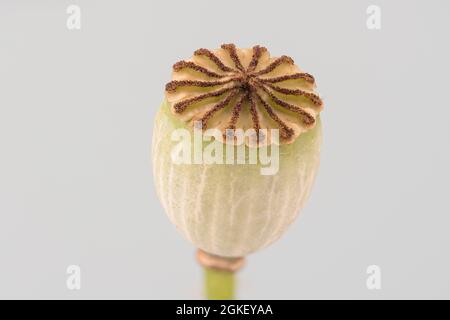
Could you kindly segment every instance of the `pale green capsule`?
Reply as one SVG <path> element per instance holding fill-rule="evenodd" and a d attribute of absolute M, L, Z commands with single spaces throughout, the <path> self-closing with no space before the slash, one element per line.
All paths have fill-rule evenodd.
<path fill-rule="evenodd" d="M 176 117 L 171 113 L 169 104 L 165 99 L 156 117 L 152 141 L 153 171 L 157 194 L 168 216 L 182 234 L 197 247 L 209 253 L 225 257 L 243 257 L 264 247 L 278 239 L 295 219 L 304 205 L 310 193 L 319 164 L 319 157 L 322 134 L 319 117 L 314 127 L 303 133 L 292 143 L 279 145 L 279 168 L 275 175 L 261 175 L 261 164 L 175 164 L 171 158 L 171 152 L 179 142 L 171 138 L 174 130 L 182 128 L 193 133 L 192 125 Z"/>

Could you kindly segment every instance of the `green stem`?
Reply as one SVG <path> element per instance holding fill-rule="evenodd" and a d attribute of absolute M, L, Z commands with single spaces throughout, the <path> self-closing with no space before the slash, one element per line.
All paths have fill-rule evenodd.
<path fill-rule="evenodd" d="M 234 299 L 235 281 L 235 277 L 234 272 L 224 271 L 211 268 L 204 267 L 205 287 L 206 298 L 209 300 L 230 300 Z"/>

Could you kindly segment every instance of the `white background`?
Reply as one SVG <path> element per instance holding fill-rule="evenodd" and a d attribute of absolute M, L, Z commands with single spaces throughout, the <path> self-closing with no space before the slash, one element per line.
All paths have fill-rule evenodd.
<path fill-rule="evenodd" d="M 449 140 L 450 134 L 448 16 L 448 1 L 228 1 L 15 1 L 1 0 L 0 5 L 0 298 L 176 298 L 202 298 L 202 273 L 194 258 L 195 248 L 182 238 L 168 221 L 156 197 L 151 174 L 150 147 L 153 118 L 163 98 L 164 84 L 169 80 L 172 63 L 188 57 L 199 47 L 214 48 L 231 41 L 242 47 L 264 44 L 274 55 L 288 54 L 300 67 L 315 76 L 326 106 L 322 114 L 324 137 L 321 169 L 308 205 L 286 235 L 274 245 L 249 257 L 247 266 L 239 275 L 239 298 L 255 299 L 344 298 L 450 298 L 450 214 L 449 195 L 450 163 Z M 72 292 L 66 288 L 66 267 L 73 264 L 82 266 L 82 290 Z M 366 289 L 366 266 L 378 264 L 382 271 L 382 290 L 372 291 Z M 382 28 L 378 31 L 366 29 L 366 9 L 371 3 L 382 7 Z M 66 29 L 67 8 L 71 3 L 81 7 L 81 30 Z"/>

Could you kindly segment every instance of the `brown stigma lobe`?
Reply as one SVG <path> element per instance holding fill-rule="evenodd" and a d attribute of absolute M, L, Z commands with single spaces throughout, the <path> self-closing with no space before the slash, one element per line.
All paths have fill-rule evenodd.
<path fill-rule="evenodd" d="M 281 142 L 291 143 L 299 134 L 315 125 L 316 119 L 323 105 L 321 98 L 312 91 L 316 81 L 312 75 L 302 72 L 295 66 L 292 58 L 284 55 L 278 58 L 269 58 L 267 49 L 258 45 L 246 51 L 239 49 L 233 44 L 224 44 L 214 52 L 203 48 L 196 50 L 192 61 L 179 61 L 173 65 L 174 74 L 185 72 L 182 76 L 174 77 L 175 79 L 166 84 L 166 91 L 168 95 L 174 95 L 172 107 L 175 114 L 184 114 L 189 107 L 190 113 L 197 114 L 194 118 L 201 121 L 202 129 L 206 129 L 212 117 L 228 117 L 214 122 L 221 124 L 224 138 L 228 129 L 235 130 L 238 124 L 242 126 L 243 121 L 257 132 L 258 145 L 260 129 L 268 127 L 280 129 Z M 245 109 L 245 120 L 240 120 Z M 297 119 L 295 126 L 292 119 Z M 195 72 L 186 73 L 190 70 Z"/>
<path fill-rule="evenodd" d="M 183 69 L 184 68 L 189 68 L 196 71 L 204 74 L 211 77 L 218 78 L 223 78 L 224 76 L 209 70 L 192 62 L 184 61 L 180 61 L 176 63 L 175 63 L 173 67 L 174 71 L 179 71 Z"/>
<path fill-rule="evenodd" d="M 197 56 L 203 55 L 207 57 L 217 65 L 221 70 L 226 72 L 230 72 L 234 71 L 233 69 L 228 67 L 213 53 L 207 49 L 202 48 L 197 50 L 194 53 L 194 55 L 199 55 Z"/>
<path fill-rule="evenodd" d="M 268 50 L 264 47 L 260 47 L 259 45 L 253 47 L 253 53 L 252 58 L 249 64 L 247 72 L 253 72 L 256 67 L 258 63 L 258 61 L 262 53 Z"/>

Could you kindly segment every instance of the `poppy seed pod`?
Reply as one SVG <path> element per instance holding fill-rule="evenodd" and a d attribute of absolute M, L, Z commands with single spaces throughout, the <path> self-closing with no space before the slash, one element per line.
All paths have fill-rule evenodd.
<path fill-rule="evenodd" d="M 174 64 L 172 80 L 166 85 L 166 96 L 155 118 L 152 150 L 154 179 L 159 198 L 168 216 L 180 232 L 198 248 L 211 255 L 228 258 L 243 257 L 268 245 L 278 239 L 295 219 L 308 198 L 319 165 L 321 138 L 321 126 L 319 114 L 324 104 L 315 91 L 315 81 L 313 76 L 300 70 L 288 56 L 271 58 L 266 48 L 258 46 L 248 49 L 239 49 L 230 43 L 216 50 L 198 49 L 191 59 Z"/>

